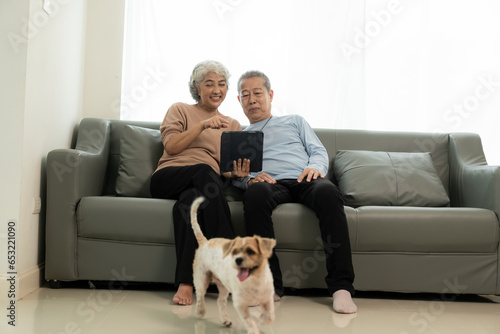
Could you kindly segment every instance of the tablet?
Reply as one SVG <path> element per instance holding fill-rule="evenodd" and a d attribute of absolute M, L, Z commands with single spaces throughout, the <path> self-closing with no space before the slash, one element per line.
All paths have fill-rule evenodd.
<path fill-rule="evenodd" d="M 246 158 L 250 160 L 250 172 L 257 172 L 262 170 L 263 148 L 263 139 L 264 135 L 262 131 L 223 131 L 221 138 L 221 161 L 220 165 L 221 173 L 228 172 L 233 170 L 233 161 Z"/>

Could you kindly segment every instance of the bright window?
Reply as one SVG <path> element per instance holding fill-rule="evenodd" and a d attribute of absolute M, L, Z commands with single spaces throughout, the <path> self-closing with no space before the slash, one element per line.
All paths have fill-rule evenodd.
<path fill-rule="evenodd" d="M 494 0 L 319 0 L 303 1 L 281 0 L 202 0 L 178 1 L 151 0 L 127 0 L 121 112 L 121 119 L 161 121 L 170 105 L 178 101 L 193 103 L 187 84 L 194 65 L 203 60 L 212 59 L 223 62 L 232 74 L 228 94 L 220 109 L 222 113 L 237 119 L 243 124 L 249 124 L 237 101 L 236 81 L 245 70 L 260 69 L 269 76 L 274 90 L 273 115 L 299 114 L 305 117 L 313 127 L 436 132 L 475 132 L 481 135 L 489 164 L 500 164 L 500 65 L 500 19 L 500 1 Z"/>

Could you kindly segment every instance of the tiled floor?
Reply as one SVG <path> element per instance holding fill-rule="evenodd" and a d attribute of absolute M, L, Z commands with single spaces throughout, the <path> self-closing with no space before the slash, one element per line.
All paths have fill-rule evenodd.
<path fill-rule="evenodd" d="M 112 288 L 101 286 L 96 289 L 90 289 L 86 287 L 66 287 L 62 289 L 41 288 L 19 301 L 17 325 L 13 333 L 75 334 L 80 333 L 194 333 L 198 334 L 211 333 L 245 333 L 231 303 L 229 309 L 234 325 L 227 329 L 218 323 L 218 315 L 215 302 L 216 292 L 209 293 L 207 304 L 208 309 L 204 320 L 196 317 L 193 306 L 175 306 L 171 301 L 173 291 L 171 286 Z M 500 334 L 500 296 L 453 296 L 380 293 L 358 293 L 355 300 L 359 309 L 356 315 L 340 315 L 332 311 L 331 298 L 325 296 L 323 291 L 313 290 L 288 295 L 276 304 L 276 321 L 271 325 L 260 325 L 261 333 L 321 333 L 416 334 L 435 333 Z M 260 309 L 255 306 L 252 310 L 252 315 L 260 315 Z M 0 333 L 10 333 L 7 328 Z"/>

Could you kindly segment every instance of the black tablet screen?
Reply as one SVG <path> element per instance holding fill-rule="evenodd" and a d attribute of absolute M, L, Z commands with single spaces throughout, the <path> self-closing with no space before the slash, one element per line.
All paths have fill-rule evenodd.
<path fill-rule="evenodd" d="M 226 131 L 222 133 L 221 142 L 221 165 L 220 163 L 221 173 L 227 172 L 233 170 L 233 161 L 246 158 L 250 160 L 250 172 L 257 172 L 262 170 L 263 142 L 263 131 Z"/>

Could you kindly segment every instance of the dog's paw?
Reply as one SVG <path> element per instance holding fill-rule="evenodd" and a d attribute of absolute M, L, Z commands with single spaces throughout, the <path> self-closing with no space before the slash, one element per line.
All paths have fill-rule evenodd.
<path fill-rule="evenodd" d="M 265 312 L 261 314 L 260 319 L 263 325 L 264 324 L 270 324 L 274 322 L 274 315 L 268 312 Z"/>
<path fill-rule="evenodd" d="M 247 334 L 259 334 L 261 333 L 259 329 L 257 328 L 253 329 L 249 329 L 247 332 Z"/>
<path fill-rule="evenodd" d="M 220 318 L 220 321 L 224 326 L 229 327 L 233 324 L 232 323 L 229 317 L 226 313 L 222 314 L 221 313 L 219 320 Z"/>
<path fill-rule="evenodd" d="M 204 306 L 200 304 L 197 304 L 197 316 L 202 317 L 204 317 L 206 311 Z"/>

